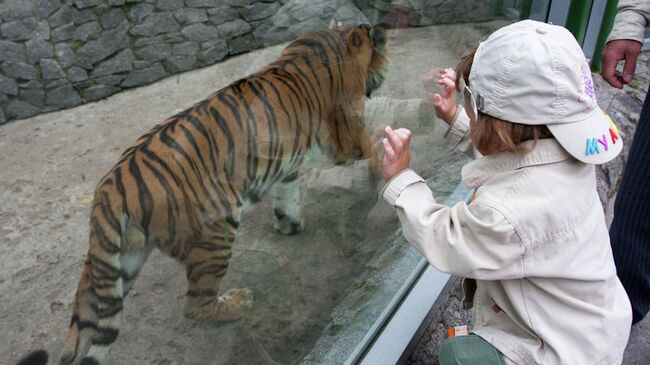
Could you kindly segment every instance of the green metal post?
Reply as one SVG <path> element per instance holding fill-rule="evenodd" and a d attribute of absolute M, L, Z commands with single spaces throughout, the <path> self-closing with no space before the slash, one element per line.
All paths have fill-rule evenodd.
<path fill-rule="evenodd" d="M 492 2 L 491 3 L 491 13 L 494 15 L 502 15 L 503 13 L 503 0 L 496 0 Z"/>
<path fill-rule="evenodd" d="M 566 27 L 575 37 L 579 44 L 582 44 L 585 35 L 590 13 L 591 12 L 592 0 L 572 0 L 568 15 Z"/>
<path fill-rule="evenodd" d="M 615 17 L 617 10 L 618 0 L 608 0 L 606 6 L 605 12 L 603 18 L 597 42 L 592 60 L 591 67 L 594 72 L 601 72 L 601 55 L 603 50 L 605 46 L 606 41 L 613 27 Z"/>
<path fill-rule="evenodd" d="M 523 0 L 522 3 L 520 11 L 520 15 L 519 19 L 522 20 L 528 19 L 530 17 L 532 6 L 532 0 Z"/>

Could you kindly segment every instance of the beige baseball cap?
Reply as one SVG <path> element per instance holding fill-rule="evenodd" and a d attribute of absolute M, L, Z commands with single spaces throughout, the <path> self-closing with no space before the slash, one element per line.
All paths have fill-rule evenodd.
<path fill-rule="evenodd" d="M 624 144 L 617 128 L 611 119 L 597 104 L 590 68 L 580 47 L 571 33 L 566 28 L 531 20 L 525 20 L 501 28 L 490 35 L 477 49 L 469 77 L 469 86 L 476 99 L 478 109 L 485 114 L 511 122 L 529 125 L 546 125 L 564 149 L 577 159 L 586 163 L 598 164 L 610 161 L 620 153 Z"/>

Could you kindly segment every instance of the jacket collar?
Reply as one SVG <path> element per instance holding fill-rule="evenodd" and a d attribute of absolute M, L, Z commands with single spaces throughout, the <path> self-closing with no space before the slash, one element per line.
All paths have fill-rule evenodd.
<path fill-rule="evenodd" d="M 537 141 L 533 149 L 529 152 L 520 153 L 506 152 L 499 153 L 492 155 L 480 157 L 473 161 L 465 165 L 462 169 L 462 179 L 465 186 L 470 189 L 477 188 L 495 176 L 502 173 L 519 169 L 524 167 L 554 163 L 570 159 L 572 159 L 571 155 L 563 149 L 559 143 L 553 138 L 542 139 Z M 534 141 L 526 141 L 521 145 L 529 148 L 533 145 Z"/>

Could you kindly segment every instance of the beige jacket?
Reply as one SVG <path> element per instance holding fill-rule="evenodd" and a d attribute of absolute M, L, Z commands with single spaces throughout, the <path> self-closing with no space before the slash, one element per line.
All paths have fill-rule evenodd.
<path fill-rule="evenodd" d="M 607 41 L 622 39 L 631 39 L 643 43 L 645 29 L 650 23 L 650 1 L 646 0 L 619 0 L 618 4 L 617 13 L 612 31 L 609 36 Z"/>
<path fill-rule="evenodd" d="M 406 170 L 389 181 L 382 192 L 384 199 L 396 209 L 406 238 L 437 270 L 460 276 L 477 279 L 478 288 L 474 296 L 473 331 L 499 349 L 508 359 L 517 364 L 569 364 L 573 365 L 620 364 L 631 326 L 631 307 L 627 296 L 617 277 L 609 242 L 608 232 L 596 188 L 595 167 L 573 159 L 554 139 L 539 140 L 529 153 L 504 153 L 478 158 L 463 167 L 462 181 L 469 189 L 476 189 L 474 200 L 468 204 L 461 202 L 451 207 L 437 203 L 423 178 L 411 170 Z M 452 126 L 449 138 L 460 146 L 468 147 L 467 138 L 468 118 L 462 111 Z"/>

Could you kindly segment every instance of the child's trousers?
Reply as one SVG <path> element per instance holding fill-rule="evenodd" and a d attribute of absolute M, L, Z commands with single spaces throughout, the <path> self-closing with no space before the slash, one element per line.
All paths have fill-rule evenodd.
<path fill-rule="evenodd" d="M 439 361 L 440 365 L 507 365 L 505 358 L 496 348 L 479 336 L 471 334 L 466 336 L 459 336 L 453 337 L 445 341 L 441 347 L 439 355 Z"/>

